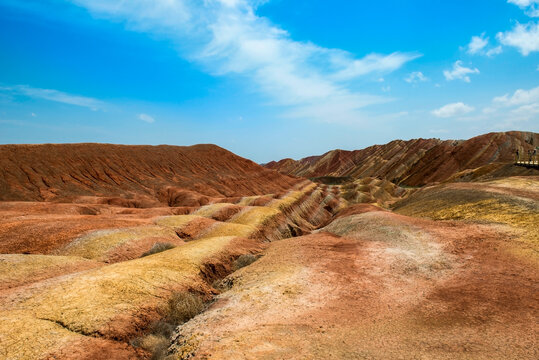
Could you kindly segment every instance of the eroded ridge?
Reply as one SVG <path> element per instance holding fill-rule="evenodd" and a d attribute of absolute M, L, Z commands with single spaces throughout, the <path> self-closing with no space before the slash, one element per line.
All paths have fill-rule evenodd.
<path fill-rule="evenodd" d="M 180 358 L 291 359 L 343 358 L 348 359 L 426 358 L 431 359 L 535 359 L 538 353 L 537 343 L 539 310 L 537 258 L 538 231 L 537 192 L 538 178 L 507 178 L 484 183 L 448 184 L 423 189 L 395 206 L 398 214 L 369 204 L 353 205 L 340 211 L 328 225 L 309 235 L 286 239 L 272 244 L 259 261 L 227 277 L 233 288 L 219 296 L 210 309 L 177 329 L 169 352 Z"/>
<path fill-rule="evenodd" d="M 188 208 L 183 215 L 159 215 L 161 209 L 153 213 L 143 209 L 128 216 L 138 222 L 129 227 L 97 230 L 74 236 L 67 244 L 57 247 L 48 255 L 5 255 L 2 259 L 2 316 L 0 342 L 4 357 L 12 359 L 37 358 L 51 356 L 62 358 L 82 357 L 107 358 L 111 356 L 133 358 L 149 356 L 144 350 L 130 346 L 129 341 L 143 333 L 150 323 L 157 321 L 172 292 L 189 291 L 201 294 L 209 299 L 216 291 L 212 286 L 213 281 L 230 273 L 234 259 L 243 254 L 260 252 L 271 241 L 309 233 L 327 224 L 342 205 L 340 199 L 326 186 L 304 181 L 288 191 L 281 194 L 232 198 L 199 207 Z M 156 254 L 140 258 L 155 242 L 169 242 L 173 248 Z M 47 332 L 46 338 L 29 344 L 25 339 L 42 337 Z M 89 348 L 101 349 L 99 354 Z"/>

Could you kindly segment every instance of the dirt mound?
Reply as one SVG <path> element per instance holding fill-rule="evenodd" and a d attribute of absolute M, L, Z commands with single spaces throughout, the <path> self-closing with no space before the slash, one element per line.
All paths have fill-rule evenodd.
<path fill-rule="evenodd" d="M 516 150 L 525 153 L 539 145 L 539 134 L 526 132 L 505 132 L 482 135 L 465 141 L 429 139 L 419 139 L 407 141 L 397 140 L 384 145 L 377 145 L 361 150 L 352 151 L 334 150 L 320 156 L 313 156 L 296 161 L 291 159 L 285 159 L 278 162 L 271 162 L 263 166 L 286 174 L 313 178 L 326 177 L 351 177 L 355 178 L 374 177 L 386 179 L 395 183 L 410 186 L 420 186 L 430 183 L 444 181 L 459 172 L 468 169 L 474 169 L 495 162 L 511 163 L 514 159 Z"/>
<path fill-rule="evenodd" d="M 284 191 L 300 181 L 268 170 L 215 145 L 197 145 L 188 147 L 168 146 L 133 146 L 102 144 L 46 144 L 42 145 L 0 145 L 0 201 L 33 201 L 56 200 L 69 201 L 83 196 L 116 197 L 108 201 L 126 207 L 147 207 L 159 201 L 175 206 L 204 204 L 207 197 L 224 197 L 258 195 Z M 118 197 L 132 201 L 121 201 Z"/>

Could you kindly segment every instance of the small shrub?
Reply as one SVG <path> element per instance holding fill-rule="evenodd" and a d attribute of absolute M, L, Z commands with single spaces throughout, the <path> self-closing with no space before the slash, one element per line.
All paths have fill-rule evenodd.
<path fill-rule="evenodd" d="M 152 353 L 151 360 L 172 360 L 176 357 L 168 354 L 168 349 L 170 345 L 170 339 L 176 327 L 186 322 L 204 310 L 205 305 L 203 300 L 200 295 L 187 292 L 177 292 L 172 294 L 167 306 L 164 318 L 151 324 L 150 329 L 150 333 L 144 336 L 134 339 L 130 342 L 132 346 L 142 348 Z"/>
<path fill-rule="evenodd" d="M 230 277 L 214 281 L 212 285 L 215 289 L 221 292 L 227 291 L 231 289 L 233 287 L 234 283 L 234 279 Z"/>
<path fill-rule="evenodd" d="M 245 267 L 251 264 L 257 260 L 258 258 L 255 256 L 251 254 L 246 254 L 239 257 L 238 257 L 234 263 L 234 266 L 235 270 Z"/>
<path fill-rule="evenodd" d="M 170 338 L 175 329 L 175 328 L 174 324 L 169 323 L 163 320 L 160 320 L 153 323 L 152 324 L 150 328 L 151 333 L 157 335 L 161 335 L 167 338 Z"/>
<path fill-rule="evenodd" d="M 167 314 L 167 322 L 178 325 L 186 322 L 204 310 L 204 302 L 200 295 L 195 294 L 188 292 L 178 292 L 173 294 L 168 303 Z"/>
<path fill-rule="evenodd" d="M 151 360 L 160 360 L 166 358 L 168 348 L 170 344 L 168 338 L 162 335 L 156 334 L 149 334 L 144 336 L 137 338 L 131 341 L 131 345 L 135 347 L 144 349 L 152 354 Z"/>
<path fill-rule="evenodd" d="M 160 243 L 158 242 L 153 245 L 150 250 L 149 250 L 141 255 L 141 257 L 145 257 L 154 254 L 158 253 L 175 248 L 175 245 L 174 245 L 170 243 Z"/>

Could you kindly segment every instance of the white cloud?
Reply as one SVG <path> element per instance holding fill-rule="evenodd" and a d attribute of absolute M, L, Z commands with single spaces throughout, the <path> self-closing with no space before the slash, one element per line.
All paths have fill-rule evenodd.
<path fill-rule="evenodd" d="M 497 38 L 503 45 L 515 47 L 525 56 L 529 55 L 532 52 L 539 51 L 539 24 L 535 23 L 529 23 L 527 24 L 517 24 L 512 30 L 503 33 L 501 32 L 497 34 Z"/>
<path fill-rule="evenodd" d="M 487 51 L 486 54 L 486 55 L 490 57 L 501 54 L 503 51 L 503 50 L 501 46 L 497 46 L 497 47 L 492 48 Z"/>
<path fill-rule="evenodd" d="M 33 111 L 31 114 L 32 117 L 37 117 L 37 116 Z"/>
<path fill-rule="evenodd" d="M 181 55 L 199 64 L 208 72 L 214 75 L 239 75 L 248 80 L 275 105 L 287 107 L 286 116 L 301 116 L 319 120 L 332 121 L 344 118 L 361 118 L 360 109 L 368 105 L 386 102 L 391 99 L 361 93 L 351 89 L 347 83 L 355 78 L 372 73 L 393 72 L 420 55 L 395 52 L 389 55 L 371 54 L 359 59 L 344 50 L 323 48 L 312 43 L 294 41 L 287 32 L 256 14 L 256 8 L 265 0 L 134 0 L 128 1 L 114 0 L 70 0 L 75 4 L 85 7 L 96 16 L 123 21 L 129 29 L 157 34 L 173 40 L 178 46 Z"/>
<path fill-rule="evenodd" d="M 463 62 L 459 60 L 454 63 L 452 70 L 445 70 L 443 73 L 447 81 L 450 81 L 458 79 L 462 80 L 468 83 L 471 82 L 470 77 L 467 75 L 474 74 L 480 74 L 479 70 L 476 68 L 473 69 L 462 66 Z"/>
<path fill-rule="evenodd" d="M 470 42 L 467 47 L 467 53 L 473 55 L 485 55 L 489 57 L 493 57 L 493 56 L 501 54 L 503 50 L 500 45 L 493 47 L 489 47 L 489 37 L 486 37 L 484 32 L 479 36 L 473 36 Z"/>
<path fill-rule="evenodd" d="M 155 121 L 155 120 L 152 116 L 143 113 L 138 115 L 138 118 L 143 121 L 149 123 L 154 123 Z"/>
<path fill-rule="evenodd" d="M 105 104 L 100 100 L 93 98 L 70 94 L 56 90 L 50 89 L 35 88 L 25 85 L 17 85 L 13 86 L 0 87 L 0 91 L 9 93 L 15 95 L 24 96 L 32 98 L 40 99 L 72 105 L 89 108 L 94 111 L 96 111 L 103 108 Z"/>
<path fill-rule="evenodd" d="M 522 9 L 526 9 L 527 10 L 526 14 L 531 17 L 539 17 L 539 11 L 537 8 L 537 4 L 539 4 L 539 0 L 508 0 L 508 3 L 510 3 L 514 4 L 518 6 Z"/>
<path fill-rule="evenodd" d="M 507 94 L 493 98 L 492 105 L 483 109 L 483 113 L 488 114 L 494 114 L 496 113 L 507 118 L 511 118 L 513 122 L 526 121 L 537 118 L 537 114 L 539 114 L 539 87 L 536 87 L 529 90 L 519 89 L 512 94 Z"/>
<path fill-rule="evenodd" d="M 483 49 L 487 46 L 489 42 L 489 37 L 485 38 L 485 34 L 484 33 L 479 36 L 473 36 L 468 46 L 468 53 L 471 54 L 477 54 L 483 51 Z"/>
<path fill-rule="evenodd" d="M 459 116 L 464 115 L 471 112 L 475 110 L 474 108 L 461 102 L 457 102 L 459 103 L 454 103 L 446 105 L 436 110 L 432 111 L 432 114 L 440 118 L 447 118 Z"/>
<path fill-rule="evenodd" d="M 520 7 L 527 7 L 534 4 L 539 3 L 539 0 L 508 0 L 508 3 L 511 3 L 519 6 Z"/>
<path fill-rule="evenodd" d="M 406 82 L 410 83 L 425 82 L 429 80 L 422 72 L 418 71 L 417 72 L 413 72 L 407 77 L 405 79 Z"/>
<path fill-rule="evenodd" d="M 419 57 L 419 54 L 412 54 L 394 53 L 386 56 L 378 54 L 370 54 L 359 60 L 353 60 L 346 54 L 340 59 L 332 59 L 335 63 L 343 66 L 343 70 L 339 71 L 334 77 L 339 80 L 345 80 L 368 74 L 374 72 L 392 72 L 402 67 L 406 63 Z"/>
<path fill-rule="evenodd" d="M 493 99 L 493 103 L 502 106 L 508 107 L 528 104 L 535 103 L 539 103 L 539 87 L 528 90 L 518 89 L 512 95 L 506 94 L 502 96 L 496 97 Z"/>

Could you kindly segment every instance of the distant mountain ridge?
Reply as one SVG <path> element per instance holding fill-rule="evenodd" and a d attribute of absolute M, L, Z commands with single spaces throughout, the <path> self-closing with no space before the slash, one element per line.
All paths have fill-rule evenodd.
<path fill-rule="evenodd" d="M 512 131 L 481 135 L 468 140 L 445 140 L 433 139 L 395 140 L 383 145 L 376 145 L 360 150 L 349 151 L 341 150 L 333 150 L 319 156 L 311 156 L 300 160 L 284 159 L 277 162 L 274 161 L 263 165 L 270 169 L 276 170 L 284 174 L 310 178 L 327 176 L 360 178 L 371 177 L 386 179 L 398 184 L 410 186 L 422 186 L 429 183 L 444 181 L 460 171 L 476 168 L 495 162 L 511 162 L 514 158 L 517 148 L 523 154 L 539 145 L 539 133 Z"/>
<path fill-rule="evenodd" d="M 0 145 L 0 201 L 41 201 L 45 200 L 72 201 L 77 198 L 84 202 L 84 197 L 120 197 L 124 199 L 143 197 L 147 200 L 175 205 L 198 202 L 199 197 L 224 197 L 258 195 L 285 191 L 302 180 L 293 178 L 264 168 L 254 162 L 240 157 L 215 145 L 198 145 L 186 147 L 163 145 L 159 146 L 119 145 L 86 143 L 80 144 L 4 145 Z"/>

